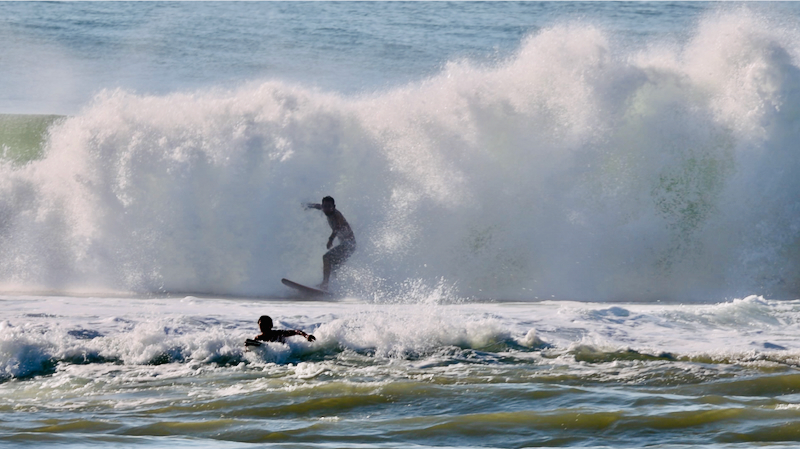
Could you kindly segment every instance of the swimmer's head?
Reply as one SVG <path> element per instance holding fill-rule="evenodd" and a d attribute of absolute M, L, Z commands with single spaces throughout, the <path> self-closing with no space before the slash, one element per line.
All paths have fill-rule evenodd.
<path fill-rule="evenodd" d="M 258 323 L 259 327 L 263 333 L 271 330 L 273 326 L 273 324 L 272 319 L 268 316 L 264 315 L 259 318 Z"/>

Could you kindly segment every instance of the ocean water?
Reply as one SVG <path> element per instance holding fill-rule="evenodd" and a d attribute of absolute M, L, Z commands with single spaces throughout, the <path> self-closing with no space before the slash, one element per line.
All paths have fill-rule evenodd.
<path fill-rule="evenodd" d="M 297 2 L 0 3 L 0 249 L 0 445 L 248 447 L 795 447 L 800 441 L 800 177 L 800 36 L 798 3 L 558 3 Z M 304 301 L 279 282 L 283 276 L 310 285 L 318 283 L 328 230 L 323 216 L 300 205 L 331 194 L 357 234 L 358 250 L 331 285 L 337 294 L 329 301 Z M 257 334 L 257 317 L 270 314 L 279 328 L 300 328 L 318 337 L 313 344 L 298 338 L 246 350 L 242 341 Z"/>

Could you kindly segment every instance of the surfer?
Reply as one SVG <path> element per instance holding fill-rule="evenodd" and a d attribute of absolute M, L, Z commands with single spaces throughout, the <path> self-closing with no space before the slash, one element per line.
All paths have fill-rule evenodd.
<path fill-rule="evenodd" d="M 260 329 L 262 333 L 254 338 L 253 340 L 247 339 L 244 346 L 260 346 L 260 342 L 276 342 L 285 343 L 285 339 L 292 336 L 299 335 L 304 337 L 310 342 L 316 341 L 315 337 L 302 331 L 293 329 L 289 330 L 278 330 L 272 329 L 273 325 L 271 317 L 264 315 L 259 318 L 258 323 Z"/>
<path fill-rule="evenodd" d="M 312 203 L 308 203 L 304 205 L 307 209 L 315 209 L 322 210 L 326 216 L 332 231 L 327 243 L 328 252 L 323 257 L 323 281 L 318 287 L 323 290 L 327 290 L 331 273 L 336 271 L 356 250 L 356 242 L 353 231 L 342 213 L 336 209 L 334 198 L 327 196 L 322 199 L 322 204 Z M 335 237 L 339 237 L 339 245 L 332 248 Z"/>

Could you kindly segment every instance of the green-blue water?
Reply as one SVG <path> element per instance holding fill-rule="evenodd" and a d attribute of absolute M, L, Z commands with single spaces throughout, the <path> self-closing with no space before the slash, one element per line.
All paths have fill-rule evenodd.
<path fill-rule="evenodd" d="M 0 150 L 1 148 L 0 159 L 17 164 L 22 164 L 42 157 L 44 143 L 47 138 L 47 128 L 61 117 L 54 115 L 23 115 L 5 114 L 0 116 Z"/>
<path fill-rule="evenodd" d="M 429 298 L 413 304 L 377 305 L 351 300 L 340 303 L 276 300 L 172 298 L 166 299 L 46 297 L 5 297 L 0 302 L 5 319 L 0 326 L 5 379 L 0 385 L 0 440 L 5 444 L 208 446 L 261 443 L 299 447 L 791 447 L 798 440 L 800 378 L 797 340 L 800 303 L 748 299 L 726 304 L 697 306 L 550 302 L 539 303 L 439 304 Z M 314 344 L 293 336 L 286 345 L 274 343 L 246 351 L 242 341 L 256 334 L 255 317 L 270 312 L 279 327 L 302 328 L 318 337 Z"/>

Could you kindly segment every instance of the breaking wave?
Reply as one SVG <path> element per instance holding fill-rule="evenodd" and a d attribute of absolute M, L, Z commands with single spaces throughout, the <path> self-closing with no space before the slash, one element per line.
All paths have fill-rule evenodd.
<path fill-rule="evenodd" d="M 777 298 L 795 298 L 800 292 L 800 164 L 796 142 L 800 141 L 800 78 L 797 29 L 779 25 L 744 10 L 707 15 L 685 43 L 652 42 L 643 50 L 632 50 L 598 27 L 576 22 L 546 28 L 526 38 L 512 58 L 490 66 L 453 60 L 438 75 L 401 88 L 360 96 L 343 96 L 276 81 L 249 84 L 236 90 L 210 90 L 149 97 L 121 90 L 102 92 L 79 113 L 50 126 L 42 157 L 23 165 L 6 159 L 0 167 L 0 274 L 4 290 L 106 290 L 145 292 L 191 292 L 257 296 L 281 294 L 280 277 L 318 282 L 327 229 L 322 217 L 299 206 L 331 194 L 357 234 L 359 249 L 338 281 L 353 294 L 422 291 L 422 296 L 448 295 L 512 299 L 556 298 L 601 300 L 718 299 L 755 293 Z"/>

